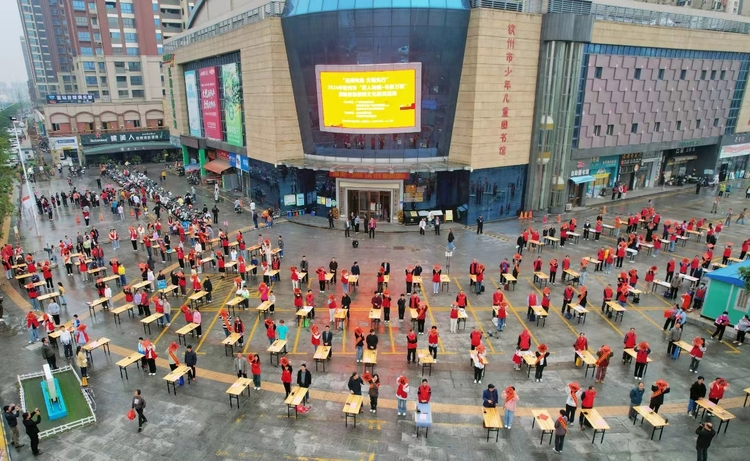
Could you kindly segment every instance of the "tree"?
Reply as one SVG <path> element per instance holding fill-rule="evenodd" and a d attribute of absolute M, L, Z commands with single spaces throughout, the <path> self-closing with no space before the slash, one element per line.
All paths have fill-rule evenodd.
<path fill-rule="evenodd" d="M 16 115 L 20 108 L 18 104 L 13 104 L 0 111 L 0 237 L 2 237 L 2 224 L 5 220 L 14 210 L 13 199 L 13 188 L 18 177 L 17 169 L 6 166 L 10 145 L 10 139 L 11 135 L 6 130 L 12 126 L 10 117 Z"/>
<path fill-rule="evenodd" d="M 750 267 L 741 267 L 738 269 L 739 277 L 744 283 L 745 284 L 744 289 L 748 292 L 750 292 Z"/>

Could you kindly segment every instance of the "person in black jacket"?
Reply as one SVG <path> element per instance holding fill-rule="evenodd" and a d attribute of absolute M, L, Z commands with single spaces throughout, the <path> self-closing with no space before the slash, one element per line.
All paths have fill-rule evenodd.
<path fill-rule="evenodd" d="M 708 422 L 704 422 L 697 428 L 695 432 L 698 436 L 696 441 L 697 459 L 699 461 L 707 461 L 707 451 L 711 444 L 712 439 L 716 434 L 712 427 L 712 423 Z"/>
<path fill-rule="evenodd" d="M 693 415 L 694 417 L 697 410 L 697 406 L 696 401 L 700 399 L 705 397 L 707 393 L 707 389 L 704 383 L 704 376 L 699 376 L 696 382 L 692 384 L 689 393 L 689 399 L 687 411 L 689 415 Z"/>
<path fill-rule="evenodd" d="M 406 304 L 406 300 L 405 295 L 406 294 L 402 293 L 399 298 L 397 302 L 398 310 L 399 322 L 403 322 L 405 312 Z"/>
<path fill-rule="evenodd" d="M 322 338 L 323 346 L 327 346 L 331 347 L 332 345 L 332 341 L 333 335 L 331 331 L 330 330 L 330 326 L 326 324 L 324 332 L 322 334 Z M 331 348 L 327 357 L 327 360 L 330 360 L 332 355 L 332 348 Z"/>
<path fill-rule="evenodd" d="M 333 276 L 331 282 L 334 284 L 338 283 L 337 282 L 338 262 L 333 257 L 329 263 L 329 272 L 334 275 Z"/>
<path fill-rule="evenodd" d="M 203 284 L 203 290 L 207 292 L 206 301 L 211 303 L 212 299 L 212 294 L 213 288 L 212 283 L 209 277 L 207 276 L 204 281 Z"/>
<path fill-rule="evenodd" d="M 358 277 L 359 278 L 360 273 L 360 269 L 356 260 L 350 270 L 351 275 L 354 275 Z M 356 283 L 355 281 L 355 286 L 359 286 L 358 282 L 358 278 Z"/>
<path fill-rule="evenodd" d="M 366 338 L 366 345 L 368 350 L 376 350 L 377 348 L 378 343 L 379 339 L 377 335 L 375 333 L 373 329 L 372 328 Z"/>
<path fill-rule="evenodd" d="M 362 394 L 362 390 L 363 380 L 355 370 L 350 377 L 348 383 L 348 388 L 351 394 L 361 396 Z M 360 413 L 364 413 L 362 407 L 360 407 Z"/>
<path fill-rule="evenodd" d="M 348 294 L 349 293 L 343 293 L 341 300 L 341 307 L 346 310 L 346 319 L 349 320 L 350 308 L 351 303 L 351 299 Z M 344 328 L 344 324 L 342 321 L 341 326 L 342 331 Z"/>
<path fill-rule="evenodd" d="M 21 416 L 19 407 L 13 404 L 3 408 L 5 418 L 8 424 L 11 429 L 11 443 L 17 450 L 24 446 L 19 440 L 18 419 Z"/>
<path fill-rule="evenodd" d="M 196 369 L 195 367 L 197 363 L 197 354 L 192 350 L 192 345 L 188 345 L 186 351 L 184 355 L 184 364 L 190 368 L 189 375 L 189 379 L 195 381 L 196 379 Z"/>
<path fill-rule="evenodd" d="M 297 381 L 297 385 L 301 387 L 301 388 L 305 388 L 309 389 L 311 385 L 311 375 L 310 371 L 306 369 L 306 364 L 302 363 L 298 372 Z M 308 395 L 309 394 L 305 394 L 302 404 L 304 405 L 307 403 Z"/>
<path fill-rule="evenodd" d="M 23 413 L 23 423 L 26 429 L 26 432 L 30 440 L 31 449 L 34 456 L 37 456 L 43 453 L 38 449 L 39 439 L 39 430 L 38 425 L 41 421 L 40 409 L 36 408 L 32 413 L 27 412 Z M 36 419 L 32 418 L 36 417 Z"/>

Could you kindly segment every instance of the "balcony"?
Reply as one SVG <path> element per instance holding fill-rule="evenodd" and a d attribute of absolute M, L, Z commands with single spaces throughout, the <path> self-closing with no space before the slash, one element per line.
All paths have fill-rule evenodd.
<path fill-rule="evenodd" d="M 181 33 L 183 30 L 181 26 L 174 26 L 167 24 L 163 23 L 162 26 L 162 31 L 165 35 L 168 34 L 172 34 Z"/>
<path fill-rule="evenodd" d="M 182 20 L 182 17 L 180 13 L 162 9 L 161 12 L 161 17 L 162 21 L 166 20 L 170 20 L 180 22 L 181 24 Z"/>

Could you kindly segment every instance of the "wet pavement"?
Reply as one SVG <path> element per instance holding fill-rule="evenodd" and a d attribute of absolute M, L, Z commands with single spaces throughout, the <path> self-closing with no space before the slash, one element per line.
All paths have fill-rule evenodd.
<path fill-rule="evenodd" d="M 532 280 L 531 262 L 537 255 L 526 250 L 517 287 L 505 294 L 512 307 L 505 330 L 485 340 L 489 362 L 482 384 L 474 384 L 469 359 L 469 332 L 476 326 L 486 332 L 493 332 L 491 294 L 499 283 L 499 262 L 515 253 L 515 238 L 531 221 L 515 220 L 484 224 L 484 233 L 455 224 L 444 225 L 441 234 L 419 235 L 416 225 L 391 232 L 383 225 L 372 240 L 363 233 L 346 238 L 340 222 L 330 231 L 324 218 L 304 217 L 277 220 L 272 229 L 253 230 L 249 214 L 234 215 L 231 200 L 221 201 L 219 222 L 227 221 L 231 231 L 242 229 L 249 244 L 262 235 L 275 243 L 280 234 L 286 243 L 280 281 L 272 286 L 277 298 L 275 318 L 289 324 L 288 349 L 295 376 L 301 362 L 312 370 L 311 410 L 288 419 L 279 369 L 270 364 L 263 320 L 254 310 L 238 312 L 246 326 L 244 353 L 258 353 L 262 360 L 262 390 L 240 396 L 240 408 L 229 408 L 226 391 L 236 378 L 232 360 L 225 353 L 219 307 L 234 296 L 231 283 L 208 271 L 214 282 L 214 300 L 203 309 L 203 338 L 186 338 L 198 352 L 198 381 L 177 388 L 177 395 L 166 394 L 167 346 L 178 338 L 175 331 L 186 324 L 183 315 L 176 316 L 169 328 L 152 327 L 151 338 L 160 356 L 156 377 L 129 366 L 129 380 L 121 379 L 116 362 L 136 349 L 137 338 L 145 334 L 139 318 L 122 317 L 122 324 L 115 324 L 112 314 L 98 309 L 92 318 L 85 303 L 98 297 L 92 283 L 54 271 L 54 281 L 66 285 L 68 305 L 61 318 L 64 322 L 77 313 L 87 323 L 89 336 L 111 338 L 111 357 L 96 349 L 89 384 L 96 391 L 98 424 L 41 441 L 47 459 L 271 459 L 422 460 L 473 459 L 680 460 L 693 458 L 696 422 L 684 413 L 690 386 L 697 375 L 689 373 L 686 353 L 677 362 L 666 356 L 667 340 L 661 328 L 668 301 L 660 295 L 642 294 L 640 304 L 629 304 L 622 320 L 616 322 L 599 313 L 604 285 L 615 282 L 616 272 L 587 274 L 590 308 L 584 324 L 560 315 L 563 284 L 553 284 L 551 312 L 544 326 L 526 321 L 526 299 L 530 292 L 540 293 Z M 343 425 L 348 376 L 362 367 L 355 361 L 353 329 L 370 327 L 368 313 L 377 269 L 384 260 L 391 264 L 392 319 L 396 319 L 395 299 L 404 289 L 404 267 L 418 263 L 425 269 L 425 286 L 419 293 L 429 304 L 426 329 L 436 324 L 441 334 L 437 363 L 426 374 L 432 389 L 432 426 L 427 437 L 415 438 L 413 408 L 422 368 L 406 364 L 406 334 L 411 326 L 408 310 L 403 323 L 379 324 L 378 360 L 375 369 L 383 382 L 377 414 L 364 410 L 355 427 Z M 288 268 L 304 255 L 312 271 L 335 257 L 341 270 L 358 261 L 363 275 L 352 297 L 351 320 L 345 331 L 334 333 L 332 361 L 316 372 L 310 331 L 296 326 Z M 531 408 L 547 408 L 551 415 L 565 405 L 565 384 L 575 380 L 583 386 L 594 385 L 592 374 L 574 366 L 572 345 L 580 331 L 586 332 L 592 352 L 607 343 L 616 352 L 604 384 L 598 384 L 595 405 L 610 427 L 602 442 L 591 443 L 592 431 L 571 423 L 563 455 L 555 455 L 546 439 L 539 445 L 539 426 L 532 428 Z M 709 451 L 716 460 L 746 459 L 750 408 L 742 408 L 744 389 L 750 387 L 749 361 L 729 330 L 723 342 L 710 341 L 700 371 L 709 382 L 721 375 L 732 384 L 721 404 L 736 416 L 727 433 L 715 439 Z M 631 326 L 654 350 L 644 381 L 648 386 L 657 379 L 667 379 L 672 389 L 659 413 L 670 420 L 661 440 L 650 441 L 650 424 L 634 425 L 627 418 L 628 393 L 634 385 L 633 368 L 620 362 L 623 335 Z M 25 293 L 19 293 L 15 281 L 4 282 L 6 320 L 18 334 L 0 339 L 0 344 L 11 364 L 0 368 L 3 402 L 18 401 L 15 375 L 40 370 L 42 361 L 37 347 L 27 345 L 27 333 L 20 328 L 23 316 L 30 307 Z M 665 220 L 707 216 L 713 196 L 687 189 L 607 204 L 607 223 L 616 213 L 637 212 L 650 197 Z M 521 398 L 512 430 L 501 429 L 498 443 L 482 428 L 481 393 L 489 382 L 501 389 L 513 384 Z M 39 221 L 44 240 L 33 237 L 33 223 L 22 223 L 24 249 L 44 259 L 43 244 L 85 230 L 75 219 L 80 210 L 69 208 L 56 211 L 54 220 Z M 512 358 L 519 334 L 527 326 L 534 344 L 545 343 L 552 353 L 541 384 L 513 369 Z M 559 249 L 545 247 L 540 255 L 547 273 L 549 259 L 569 254 L 574 264 L 597 251 L 597 242 L 582 240 Z M 449 307 L 460 287 L 468 292 L 468 320 L 457 334 L 449 333 Z M 147 401 L 148 424 L 139 435 L 136 422 L 125 419 L 134 389 L 140 388 Z M 129 280 L 137 277 L 134 268 L 147 255 L 141 248 L 136 254 L 125 245 L 115 252 L 105 243 L 105 260 L 115 257 L 124 262 Z M 469 292 L 468 266 L 474 257 L 487 266 L 486 293 L 478 295 Z M 123 237 L 133 218 L 120 222 L 105 208 L 91 212 L 102 235 L 115 226 Z M 408 416 L 396 416 L 395 381 L 403 373 L 411 383 Z M 451 278 L 449 289 L 433 295 L 428 270 L 438 263 Z M 656 258 L 640 253 L 632 264 L 643 277 L 648 266 L 657 265 L 663 274 L 669 255 L 663 252 Z M 693 322 L 686 326 L 682 339 L 689 342 L 696 336 L 710 336 L 709 325 Z M 732 224 L 718 241 L 739 241 L 747 237 L 748 227 Z M 685 248 L 678 246 L 674 256 L 690 258 L 703 250 L 693 238 Z M 64 180 L 35 184 L 41 194 L 69 189 Z M 184 178 L 169 175 L 166 188 L 178 193 L 189 190 Z M 448 227 L 454 228 L 456 249 L 449 261 L 444 256 Z M 199 187 L 197 203 L 213 205 L 212 189 Z M 317 307 L 315 322 L 322 331 L 329 319 L 324 307 Z M 723 207 L 744 208 L 744 195 L 734 194 Z M 576 211 L 579 224 L 596 216 L 598 209 Z M 94 174 L 75 182 L 79 189 L 96 186 Z M 325 298 L 312 281 L 317 306 L 323 306 Z M 157 260 L 157 269 L 171 270 L 177 263 Z M 12 459 L 32 459 L 27 445 Z M 119 288 L 114 287 L 116 307 L 125 304 Z M 427 347 L 427 335 L 418 337 L 420 350 Z M 600 244 L 614 245 L 614 239 L 604 234 Z M 341 298 L 339 283 L 329 290 Z M 252 308 L 261 303 L 253 291 Z M 172 302 L 174 313 L 183 300 Z M 539 216 L 531 225 L 542 228 Z"/>

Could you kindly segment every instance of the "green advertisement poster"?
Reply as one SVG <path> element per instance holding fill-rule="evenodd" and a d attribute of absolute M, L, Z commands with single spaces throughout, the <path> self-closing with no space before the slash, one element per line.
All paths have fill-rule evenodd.
<path fill-rule="evenodd" d="M 228 143 L 239 147 L 243 146 L 242 117 L 242 95 L 240 77 L 238 71 L 238 66 L 236 63 L 228 64 L 222 66 L 222 85 L 225 104 L 224 111 L 224 116 Z"/>

